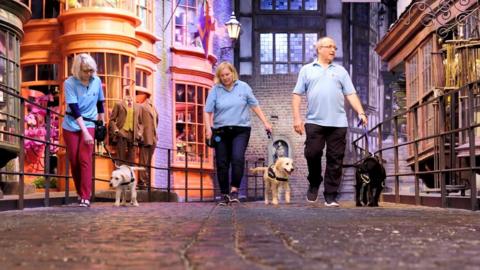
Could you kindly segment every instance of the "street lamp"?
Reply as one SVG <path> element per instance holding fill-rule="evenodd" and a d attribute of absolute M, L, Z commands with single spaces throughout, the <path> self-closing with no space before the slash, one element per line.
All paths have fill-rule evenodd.
<path fill-rule="evenodd" d="M 225 25 L 227 27 L 227 31 L 229 36 L 233 41 L 234 42 L 238 39 L 240 32 L 241 28 L 241 24 L 240 23 L 236 18 L 234 13 L 233 11 L 229 21 L 226 22 Z"/>
<path fill-rule="evenodd" d="M 225 24 L 229 38 L 230 38 L 230 42 L 229 46 L 223 47 L 221 47 L 220 62 L 222 61 L 224 57 L 228 52 L 234 48 L 235 44 L 235 43 L 238 39 L 240 34 L 241 26 L 240 22 L 236 19 L 234 12 L 233 11 L 230 17 L 230 20 L 225 23 Z"/>

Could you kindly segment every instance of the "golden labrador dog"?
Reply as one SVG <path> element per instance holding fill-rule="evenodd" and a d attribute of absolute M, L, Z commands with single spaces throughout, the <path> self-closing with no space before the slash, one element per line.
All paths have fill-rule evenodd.
<path fill-rule="evenodd" d="M 285 202 L 290 204 L 290 190 L 289 179 L 290 175 L 294 170 L 293 160 L 291 158 L 283 157 L 279 157 L 274 164 L 268 167 L 259 167 L 251 169 L 251 172 L 254 173 L 263 172 L 263 177 L 265 185 L 264 192 L 265 204 L 269 204 L 269 194 L 271 191 L 272 197 L 272 204 L 277 205 L 279 201 L 279 192 L 282 188 L 285 192 Z"/>
<path fill-rule="evenodd" d="M 137 184 L 137 180 L 134 171 L 139 170 L 146 170 L 142 167 L 135 167 L 124 165 L 122 165 L 116 168 L 112 173 L 112 176 L 110 182 L 110 186 L 116 189 L 115 206 L 120 206 L 120 200 L 122 196 L 122 206 L 126 206 L 126 200 L 127 190 L 130 189 L 131 191 L 131 205 L 135 206 L 139 206 L 137 199 L 137 192 L 136 188 Z"/>

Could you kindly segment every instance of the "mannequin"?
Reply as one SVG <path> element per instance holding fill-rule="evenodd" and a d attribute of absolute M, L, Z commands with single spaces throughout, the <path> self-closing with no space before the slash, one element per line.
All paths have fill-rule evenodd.
<path fill-rule="evenodd" d="M 152 157 L 155 151 L 157 140 L 157 134 L 156 130 L 158 125 L 158 114 L 153 105 L 150 99 L 150 95 L 149 93 L 137 91 L 136 98 L 140 112 L 139 113 L 139 122 L 141 123 L 139 126 L 139 160 L 140 166 L 144 166 L 147 170 L 139 172 L 139 176 L 138 185 L 141 189 L 150 186 L 151 181 L 150 172 L 151 172 L 150 168 L 152 160 Z"/>
<path fill-rule="evenodd" d="M 139 111 L 138 105 L 133 102 L 133 98 L 128 94 L 124 96 L 122 101 L 117 102 L 114 106 L 111 114 L 109 123 L 110 141 L 116 148 L 116 154 L 119 161 L 119 165 L 124 164 L 132 165 L 135 157 L 134 147 L 134 142 L 138 137 L 138 128 L 136 127 L 139 117 Z"/>

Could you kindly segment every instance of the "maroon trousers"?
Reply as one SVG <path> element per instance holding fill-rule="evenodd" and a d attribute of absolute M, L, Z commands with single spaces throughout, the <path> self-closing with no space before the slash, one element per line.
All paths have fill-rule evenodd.
<path fill-rule="evenodd" d="M 90 200 L 92 189 L 92 165 L 94 145 L 90 145 L 85 142 L 81 131 L 73 132 L 63 129 L 63 137 L 66 145 L 66 149 L 76 190 L 80 198 Z M 88 128 L 89 133 L 94 137 L 94 128 Z"/>

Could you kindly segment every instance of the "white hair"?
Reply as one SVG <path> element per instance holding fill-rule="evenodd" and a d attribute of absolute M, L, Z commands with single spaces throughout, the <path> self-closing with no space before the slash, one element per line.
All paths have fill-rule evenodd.
<path fill-rule="evenodd" d="M 82 54 L 77 54 L 74 58 L 71 70 L 72 75 L 78 79 L 80 78 L 81 66 L 83 64 L 94 70 L 93 74 L 91 75 L 96 75 L 97 69 L 97 65 L 95 61 L 89 54 L 85 53 L 80 53 Z"/>

